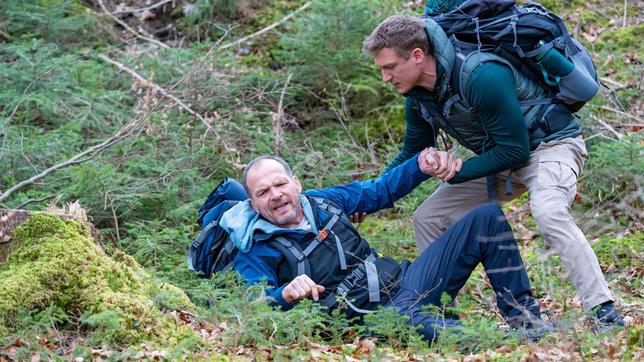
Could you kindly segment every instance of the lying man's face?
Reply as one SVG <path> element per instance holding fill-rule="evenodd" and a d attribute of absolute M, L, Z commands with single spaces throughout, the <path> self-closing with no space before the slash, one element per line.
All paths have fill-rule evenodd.
<path fill-rule="evenodd" d="M 275 160 L 267 159 L 254 165 L 248 173 L 246 181 L 247 186 L 250 192 L 251 203 L 254 210 L 259 213 L 267 220 L 276 226 L 284 228 L 295 227 L 300 223 L 303 217 L 303 211 L 301 205 L 299 196 L 302 189 L 300 182 L 296 176 L 290 177 L 286 172 L 283 166 Z"/>

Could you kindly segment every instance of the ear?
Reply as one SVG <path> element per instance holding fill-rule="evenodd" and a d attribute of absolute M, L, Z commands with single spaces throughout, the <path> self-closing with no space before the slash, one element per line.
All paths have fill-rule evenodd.
<path fill-rule="evenodd" d="M 250 199 L 250 204 L 253 210 L 257 213 L 259 213 L 258 209 L 255 204 L 252 197 Z"/>
<path fill-rule="evenodd" d="M 296 186 L 298 193 L 301 193 L 302 191 L 302 187 L 300 182 L 297 176 L 293 176 L 293 180 Z"/>
<path fill-rule="evenodd" d="M 423 62 L 425 55 L 423 50 L 419 48 L 415 48 L 411 50 L 410 55 L 410 56 L 416 64 L 419 64 Z"/>

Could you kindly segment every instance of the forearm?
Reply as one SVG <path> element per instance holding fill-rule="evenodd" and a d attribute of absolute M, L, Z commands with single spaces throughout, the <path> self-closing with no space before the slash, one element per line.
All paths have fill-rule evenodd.
<path fill-rule="evenodd" d="M 393 169 L 389 172 L 375 179 L 364 181 L 355 181 L 345 185 L 331 187 L 324 189 L 307 191 L 308 195 L 321 197 L 330 199 L 340 206 L 348 214 L 359 212 L 373 213 L 381 209 L 392 207 L 395 201 L 405 196 L 421 183 L 430 177 L 421 172 L 418 166 L 417 155 Z"/>

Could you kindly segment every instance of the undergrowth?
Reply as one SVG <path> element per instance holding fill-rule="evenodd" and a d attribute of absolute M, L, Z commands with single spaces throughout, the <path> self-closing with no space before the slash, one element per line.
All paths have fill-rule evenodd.
<path fill-rule="evenodd" d="M 377 347 L 369 352 L 372 358 L 416 356 L 465 358 L 467 354 L 511 360 L 534 356 L 557 344 L 563 359 L 632 359 L 642 355 L 641 293 L 642 279 L 642 126 L 629 127 L 641 106 L 641 25 L 636 4 L 627 1 L 626 26 L 622 26 L 624 2 L 544 1 L 577 27 L 580 39 L 593 53 L 600 77 L 609 86 L 580 112 L 589 152 L 573 211 L 590 240 L 622 309 L 634 326 L 613 335 L 591 335 L 590 313 L 582 310 L 558 260 L 536 234 L 522 233 L 521 252 L 542 307 L 565 326 L 560 332 L 534 345 L 505 335 L 502 319 L 496 311 L 493 293 L 480 268 L 475 271 L 452 307 L 465 324 L 464 335 L 445 335 L 431 347 L 421 341 L 402 318 L 383 309 L 359 325 L 337 313 L 329 316 L 316 304 L 305 301 L 289 312 L 275 311 L 266 304 L 260 287 L 249 288 L 231 273 L 204 281 L 186 269 L 185 251 L 197 232 L 195 212 L 211 189 L 225 176 L 239 177 L 244 164 L 256 156 L 279 151 L 308 189 L 378 176 L 397 153 L 404 133 L 404 101 L 382 82 L 371 60 L 360 52 L 361 41 L 379 21 L 393 12 L 420 12 L 411 2 L 362 0 L 353 2 L 319 1 L 274 31 L 223 51 L 209 48 L 228 31 L 227 42 L 256 31 L 303 5 L 304 1 L 185 1 L 162 19 L 171 19 L 180 46 L 157 50 L 128 36 L 103 13 L 94 1 L 41 0 L 28 2 L 4 0 L 0 8 L 0 192 L 112 136 L 126 123 L 141 116 L 144 120 L 131 136 L 82 162 L 61 169 L 11 195 L 0 206 L 33 210 L 79 200 L 103 235 L 108 258 L 74 224 L 49 221 L 80 242 L 56 249 L 65 256 L 63 264 L 29 269 L 41 251 L 25 248 L 0 267 L 0 336 L 0 360 L 11 350 L 15 359 L 29 359 L 36 353 L 51 360 L 63 356 L 95 358 L 97 351 L 110 351 L 110 359 L 125 359 L 173 345 L 163 358 L 219 358 L 219 353 L 247 355 L 263 350 L 260 358 L 316 358 L 316 349 L 361 357 L 354 340 L 375 338 Z M 391 209 L 370 216 L 359 230 L 379 250 L 398 259 L 416 257 L 411 214 L 439 184 L 434 180 L 425 183 Z M 205 119 L 205 123 L 140 82 L 98 57 L 102 53 L 168 90 Z M 100 264 L 89 281 L 59 270 L 91 268 Z M 516 230 L 537 230 L 527 211 L 513 225 Z M 191 313 L 190 322 L 176 324 L 169 313 L 180 310 Z M 596 121 L 597 117 L 613 125 L 620 138 Z M 212 331 L 204 336 L 190 331 L 190 326 Z M 50 289 L 51 278 L 66 286 L 61 289 Z M 284 115 L 278 130 L 273 119 L 280 114 Z M 88 296 L 90 292 L 103 296 L 100 303 Z M 523 196 L 512 208 L 528 201 Z M 29 275 L 29 281 L 12 276 Z"/>

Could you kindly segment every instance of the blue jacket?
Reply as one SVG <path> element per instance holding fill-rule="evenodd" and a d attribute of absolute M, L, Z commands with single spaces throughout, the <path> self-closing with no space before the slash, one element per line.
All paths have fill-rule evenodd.
<path fill-rule="evenodd" d="M 314 231 L 307 231 L 299 229 L 279 228 L 270 223 L 253 211 L 248 201 L 239 204 L 225 213 L 220 225 L 230 233 L 231 238 L 240 250 L 234 261 L 234 269 L 250 284 L 266 282 L 268 286 L 267 291 L 270 300 L 285 309 L 290 309 L 293 305 L 285 301 L 282 296 L 282 289 L 291 281 L 279 277 L 278 264 L 285 258 L 278 250 L 265 241 L 274 236 L 286 235 L 297 240 L 310 239 L 312 234 L 317 234 L 316 215 L 321 210 L 314 210 L 305 196 L 301 195 L 304 214 Z M 366 181 L 356 181 L 343 185 L 317 190 L 310 190 L 303 192 L 306 196 L 323 198 L 332 201 L 348 215 L 358 212 L 372 213 L 382 209 L 392 207 L 394 202 L 406 195 L 422 182 L 429 178 L 418 169 L 417 157 L 413 157 L 379 178 Z"/>

